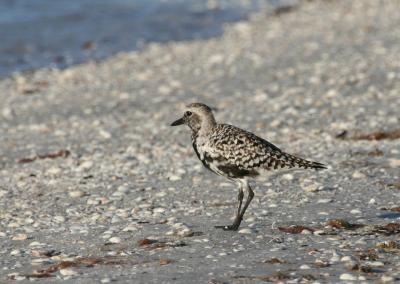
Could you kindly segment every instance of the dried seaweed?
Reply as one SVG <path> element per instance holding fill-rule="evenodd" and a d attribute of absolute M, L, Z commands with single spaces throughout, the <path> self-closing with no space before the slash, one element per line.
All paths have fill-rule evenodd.
<path fill-rule="evenodd" d="M 30 85 L 24 87 L 20 89 L 20 92 L 23 94 L 27 95 L 37 93 L 49 87 L 49 82 L 45 81 L 37 81 Z"/>
<path fill-rule="evenodd" d="M 228 282 L 221 281 L 213 278 L 209 280 L 208 283 L 211 284 L 228 284 Z"/>
<path fill-rule="evenodd" d="M 61 252 L 54 250 L 32 250 L 31 253 L 32 256 L 37 257 L 51 257 L 62 254 L 61 253 Z"/>
<path fill-rule="evenodd" d="M 24 275 L 25 277 L 32 278 L 44 278 L 53 277 L 55 273 L 63 269 L 75 267 L 93 267 L 97 265 L 136 265 L 152 263 L 162 265 L 166 265 L 174 262 L 174 260 L 168 259 L 148 260 L 134 261 L 127 258 L 115 257 L 106 256 L 104 257 L 80 257 L 70 261 L 62 261 L 56 264 L 50 266 L 45 269 L 35 271 L 29 274 Z"/>
<path fill-rule="evenodd" d="M 391 183 L 387 184 L 387 186 L 395 189 L 400 189 L 400 182 L 393 182 L 395 183 Z"/>
<path fill-rule="evenodd" d="M 286 263 L 285 261 L 278 258 L 270 258 L 272 259 L 264 260 L 263 263 L 272 264 L 282 264 Z"/>
<path fill-rule="evenodd" d="M 395 212 L 399 212 L 400 214 L 400 206 L 398 207 L 394 207 L 388 208 L 384 207 L 380 208 L 380 210 L 391 211 Z"/>
<path fill-rule="evenodd" d="M 378 233 L 383 234 L 389 236 L 389 235 L 398 234 L 400 233 L 400 223 L 389 223 L 385 225 L 377 225 L 373 228 L 372 232 L 374 233 Z"/>
<path fill-rule="evenodd" d="M 377 244 L 376 247 L 382 249 L 386 252 L 390 252 L 399 251 L 400 249 L 400 243 L 391 240 L 391 241 L 382 242 Z"/>
<path fill-rule="evenodd" d="M 233 202 L 214 202 L 216 203 L 211 203 L 207 204 L 207 207 L 230 207 L 235 205 L 237 203 Z"/>
<path fill-rule="evenodd" d="M 280 227 L 278 228 L 281 232 L 293 234 L 298 234 L 303 233 L 303 231 L 315 232 L 315 229 L 309 227 L 298 225 L 292 225 L 294 226 L 284 227 Z"/>
<path fill-rule="evenodd" d="M 363 227 L 365 225 L 359 224 L 354 224 L 347 221 L 343 219 L 331 219 L 326 222 L 326 225 L 330 226 L 334 228 L 341 229 L 351 230 Z"/>
<path fill-rule="evenodd" d="M 374 272 L 372 267 L 371 267 L 367 265 L 363 265 L 356 263 L 358 264 L 356 264 L 350 268 L 352 269 L 350 270 L 364 273 L 370 273 Z"/>
<path fill-rule="evenodd" d="M 395 129 L 397 130 L 387 131 L 380 131 L 363 134 L 357 135 L 350 137 L 351 140 L 392 140 L 399 139 L 400 137 L 400 129 Z"/>
<path fill-rule="evenodd" d="M 359 253 L 358 256 L 360 260 L 362 260 L 375 261 L 379 259 L 379 258 L 375 249 L 370 249 Z"/>
<path fill-rule="evenodd" d="M 150 246 L 149 245 L 159 242 L 156 240 L 149 239 L 145 238 L 147 239 L 142 239 L 137 242 L 140 247 L 146 246 Z"/>
<path fill-rule="evenodd" d="M 18 163 L 22 164 L 29 163 L 33 162 L 38 159 L 49 159 L 62 158 L 66 158 L 70 155 L 70 151 L 68 150 L 59 150 L 59 151 L 42 155 L 37 155 L 33 157 L 25 158 L 18 160 Z"/>
<path fill-rule="evenodd" d="M 139 247 L 141 247 L 147 250 L 151 250 L 160 249 L 170 248 L 186 246 L 186 243 L 182 242 L 172 242 L 162 241 L 151 239 L 150 239 L 144 238 L 146 239 L 142 239 L 137 242 Z"/>
<path fill-rule="evenodd" d="M 160 259 L 159 262 L 159 264 L 163 266 L 163 265 L 167 265 L 174 262 L 174 260 L 168 259 Z"/>
<path fill-rule="evenodd" d="M 366 133 L 350 136 L 347 130 L 344 130 L 334 136 L 338 139 L 347 140 L 392 140 L 399 139 L 400 137 L 400 129 L 395 129 L 397 130 L 385 131 L 379 131 L 368 133 Z M 380 154 L 382 153 L 378 152 L 375 154 L 382 155 Z"/>
<path fill-rule="evenodd" d="M 297 7 L 294 5 L 281 5 L 281 6 L 276 8 L 273 12 L 275 16 L 280 16 L 287 13 L 293 12 Z"/>
<path fill-rule="evenodd" d="M 262 275 L 254 276 L 248 275 L 250 276 L 240 275 L 232 277 L 235 279 L 252 280 L 256 280 L 266 282 L 282 282 L 294 279 L 300 279 L 300 281 L 315 281 L 316 279 L 315 275 L 310 274 L 300 275 L 294 276 L 289 273 L 291 272 L 283 272 L 279 271 L 270 275 Z"/>

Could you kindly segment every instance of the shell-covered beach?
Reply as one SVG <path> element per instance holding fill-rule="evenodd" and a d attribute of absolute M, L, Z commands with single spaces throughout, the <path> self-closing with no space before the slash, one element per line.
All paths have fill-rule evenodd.
<path fill-rule="evenodd" d="M 245 20 L 226 24 L 221 36 L 164 43 L 152 43 L 140 51 L 123 52 L 102 61 L 92 61 L 59 70 L 42 69 L 3 78 L 0 82 L 0 282 L 81 283 L 256 283 L 264 282 L 311 283 L 365 282 L 392 283 L 400 280 L 400 89 L 400 3 L 396 1 L 320 1 L 316 0 L 272 11 L 258 10 Z M 253 132 L 288 152 L 327 164 L 329 169 L 319 172 L 310 171 L 273 174 L 264 180 L 253 183 L 255 196 L 237 233 L 214 229 L 214 225 L 225 225 L 234 216 L 237 196 L 236 186 L 208 172 L 197 159 L 190 143 L 190 131 L 186 128 L 171 128 L 170 123 L 182 115 L 182 106 L 197 101 L 214 107 L 217 121 L 233 124 Z"/>

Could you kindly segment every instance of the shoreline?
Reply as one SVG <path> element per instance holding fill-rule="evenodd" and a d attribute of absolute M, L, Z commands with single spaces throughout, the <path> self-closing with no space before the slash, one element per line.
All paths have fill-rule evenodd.
<path fill-rule="evenodd" d="M 130 1 L 120 0 L 112 3 L 102 0 L 97 1 L 96 5 L 87 0 L 80 1 L 74 0 L 55 5 L 50 1 L 44 0 L 36 3 L 22 3 L 18 4 L 6 3 L 0 4 L 0 26 L 2 41 L 0 49 L 0 76 L 5 77 L 15 72 L 29 71 L 41 68 L 53 68 L 64 69 L 70 66 L 86 62 L 91 60 L 96 61 L 105 59 L 119 52 L 126 52 L 140 50 L 147 44 L 154 42 L 164 43 L 171 41 L 183 41 L 214 37 L 222 34 L 224 25 L 246 19 L 248 15 L 262 8 L 280 9 L 282 0 L 278 0 L 275 4 L 253 0 L 243 2 L 234 0 L 228 3 L 219 0 L 213 1 L 185 1 L 173 0 L 166 2 L 155 0 L 148 1 L 138 0 Z M 102 12 L 107 9 L 107 13 Z"/>

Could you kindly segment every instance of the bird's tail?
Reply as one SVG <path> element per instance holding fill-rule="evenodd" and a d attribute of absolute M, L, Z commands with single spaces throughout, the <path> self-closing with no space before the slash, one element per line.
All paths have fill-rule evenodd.
<path fill-rule="evenodd" d="M 293 155 L 285 153 L 282 153 L 282 157 L 288 165 L 292 168 L 296 168 L 313 169 L 320 170 L 328 168 L 323 164 L 318 162 L 317 162 L 305 160 L 305 159 L 297 157 Z"/>

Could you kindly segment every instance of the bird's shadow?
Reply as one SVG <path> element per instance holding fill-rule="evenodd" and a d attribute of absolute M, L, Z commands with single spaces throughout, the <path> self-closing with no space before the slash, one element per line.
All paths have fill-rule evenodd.
<path fill-rule="evenodd" d="M 391 213 L 386 213 L 378 214 L 377 217 L 383 219 L 400 219 L 400 213 L 394 212 L 389 212 Z"/>

